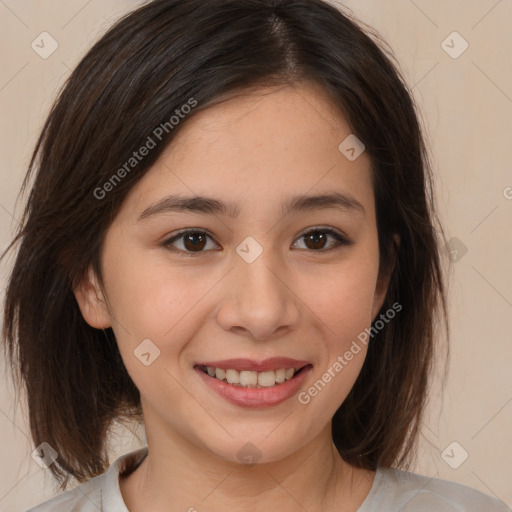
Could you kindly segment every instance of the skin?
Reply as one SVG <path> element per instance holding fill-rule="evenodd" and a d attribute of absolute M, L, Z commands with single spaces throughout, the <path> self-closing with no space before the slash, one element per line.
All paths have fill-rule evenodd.
<path fill-rule="evenodd" d="M 95 328 L 113 327 L 125 366 L 141 394 L 149 454 L 136 472 L 119 480 L 123 497 L 130 512 L 202 510 L 295 511 L 356 511 L 370 490 L 375 472 L 352 467 L 339 456 L 331 437 L 331 419 L 354 384 L 366 356 L 366 346 L 305 406 L 295 396 L 274 407 L 247 409 L 229 403 L 207 387 L 191 368 L 196 362 L 242 356 L 258 360 L 278 355 L 310 361 L 314 366 L 301 390 L 307 390 L 351 345 L 359 333 L 370 326 L 384 301 L 389 276 L 379 275 L 378 238 L 369 158 L 366 153 L 350 162 L 337 147 L 352 131 L 317 84 L 303 83 L 294 87 L 269 88 L 231 99 L 190 116 L 174 140 L 151 169 L 130 192 L 107 234 L 101 255 L 104 290 L 92 270 L 75 293 L 85 320 Z M 235 220 L 225 215 L 176 212 L 161 214 L 136 222 L 141 211 L 169 194 L 202 195 L 239 203 L 240 214 Z M 365 214 L 329 208 L 281 215 L 280 201 L 293 195 L 335 191 L 349 193 L 364 206 Z M 167 248 L 161 244 L 182 228 L 204 229 L 212 234 L 202 252 L 190 255 L 183 237 Z M 336 247 L 323 253 L 303 239 L 304 231 L 319 227 L 333 227 L 354 243 L 338 247 L 330 234 L 321 247 Z M 263 253 L 250 265 L 234 250 L 249 235 L 263 247 Z M 142 340 L 150 338 L 161 354 L 147 367 L 133 353 Z M 262 455 L 257 464 L 244 466 L 236 454 L 247 442 L 253 443 Z"/>

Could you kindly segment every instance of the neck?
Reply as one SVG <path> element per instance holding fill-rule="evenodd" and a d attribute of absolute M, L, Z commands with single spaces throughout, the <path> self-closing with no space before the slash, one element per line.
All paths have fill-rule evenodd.
<path fill-rule="evenodd" d="M 166 512 L 199 510 L 206 512 L 238 508 L 253 512 L 267 512 L 274 509 L 283 512 L 293 512 L 297 510 L 351 512 L 356 511 L 370 489 L 374 473 L 352 467 L 341 458 L 332 441 L 330 424 L 322 433 L 300 449 L 277 461 L 246 465 L 219 457 L 207 450 L 192 443 L 175 432 L 162 437 L 154 436 L 155 432 L 147 432 L 148 456 L 132 474 L 119 480 L 123 499 L 131 512 L 151 510 Z"/>

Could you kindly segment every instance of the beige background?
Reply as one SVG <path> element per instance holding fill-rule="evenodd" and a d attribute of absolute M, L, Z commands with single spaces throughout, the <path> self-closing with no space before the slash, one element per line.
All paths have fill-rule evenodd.
<path fill-rule="evenodd" d="M 343 2 L 357 16 L 377 29 L 393 48 L 418 103 L 430 143 L 438 187 L 438 201 L 448 238 L 457 237 L 469 251 L 454 263 L 450 291 L 450 316 L 453 333 L 450 372 L 443 396 L 433 393 L 424 425 L 418 463 L 410 470 L 466 484 L 501 499 L 512 508 L 512 440 L 512 380 L 510 371 L 512 315 L 512 274 L 510 267 L 512 248 L 512 169 L 511 165 L 512 73 L 510 50 L 512 46 L 512 3 L 501 0 L 352 0 Z M 0 203 L 0 247 L 5 247 L 21 210 L 16 198 L 35 140 L 57 90 L 92 43 L 122 14 L 136 6 L 138 1 L 90 0 L 0 0 L 0 101 L 2 116 L 0 139 L 1 182 Z M 0 511 L 20 512 L 56 494 L 48 473 L 33 462 L 24 405 L 14 408 L 11 385 L 2 366 L 0 393 Z M 31 42 L 45 30 L 57 40 L 59 47 L 48 59 L 43 59 L 31 49 Z M 112 459 L 144 443 L 122 427 L 113 443 Z M 468 42 L 469 48 L 456 59 L 449 56 L 441 44 L 454 30 Z M 441 456 L 447 447 L 448 460 L 457 462 L 465 450 L 470 456 L 455 470 Z M 3 293 L 7 268 L 2 268 L 0 287 Z M 456 51 L 461 44 L 448 38 L 448 42 Z"/>

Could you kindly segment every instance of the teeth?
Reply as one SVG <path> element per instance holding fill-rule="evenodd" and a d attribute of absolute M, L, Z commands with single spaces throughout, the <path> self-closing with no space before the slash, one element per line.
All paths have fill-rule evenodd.
<path fill-rule="evenodd" d="M 251 387 L 255 387 L 259 382 L 258 383 L 259 378 L 257 373 L 252 371 L 240 371 L 239 374 L 239 384 L 242 386 Z M 260 385 L 262 385 L 261 382 Z"/>
<path fill-rule="evenodd" d="M 269 387 L 282 383 L 286 380 L 290 380 L 294 376 L 296 369 L 292 368 L 266 371 L 261 372 L 230 369 L 225 370 L 220 368 L 210 367 L 208 366 L 205 373 L 219 380 L 224 381 L 237 386 L 258 388 Z M 204 371 L 205 367 L 200 367 Z"/>

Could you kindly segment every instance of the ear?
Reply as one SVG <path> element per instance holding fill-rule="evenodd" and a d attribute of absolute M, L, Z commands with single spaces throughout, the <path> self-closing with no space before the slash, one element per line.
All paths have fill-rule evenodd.
<path fill-rule="evenodd" d="M 73 291 L 84 319 L 91 327 L 103 329 L 111 326 L 110 315 L 109 315 L 105 299 L 97 278 L 92 268 L 89 268 L 87 277 L 83 279 L 77 287 Z"/>
<path fill-rule="evenodd" d="M 400 244 L 400 237 L 396 232 L 393 236 L 393 242 L 394 248 L 393 261 L 390 270 L 386 273 L 380 272 L 377 281 L 376 288 L 374 296 L 374 301 L 372 311 L 372 321 L 375 321 L 376 316 L 383 304 L 387 293 L 392 272 L 396 264 L 396 258 Z"/>

